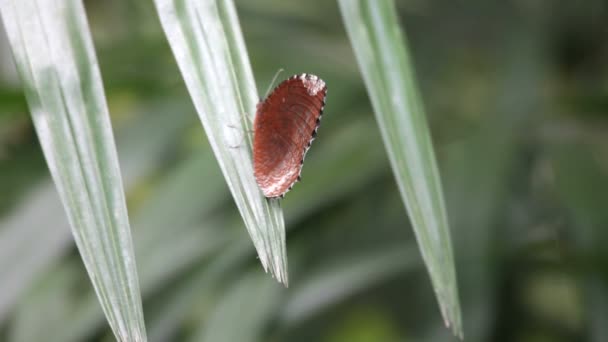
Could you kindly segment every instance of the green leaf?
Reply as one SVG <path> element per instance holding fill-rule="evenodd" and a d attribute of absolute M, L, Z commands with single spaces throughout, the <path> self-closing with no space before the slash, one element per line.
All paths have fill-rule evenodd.
<path fill-rule="evenodd" d="M 17 206 L 12 215 L 0 219 L 0 279 L 4 279 L 0 284 L 0 323 L 4 320 L 15 303 L 19 301 L 30 285 L 32 281 L 53 264 L 72 246 L 72 240 L 67 219 L 63 213 L 60 201 L 51 181 L 45 181 L 31 191 Z M 187 115 L 166 116 L 167 111 L 179 112 L 184 111 L 183 105 L 164 105 L 155 103 L 142 109 L 145 114 L 139 115 L 122 129 L 117 131 L 117 145 L 120 146 L 119 157 L 126 190 L 131 188 L 137 179 L 150 173 L 162 159 L 163 154 L 157 152 L 167 150 L 175 138 L 191 120 Z M 16 267 L 13 260 L 20 260 L 20 266 Z M 152 135 L 156 139 L 149 139 Z"/>
<path fill-rule="evenodd" d="M 0 280 L 0 322 L 5 321 L 11 310 L 30 286 L 32 281 L 38 277 L 72 245 L 69 227 L 58 196 L 57 192 L 50 181 L 46 181 L 28 193 L 12 215 L 0 221 Z M 15 265 L 15 260 L 20 260 L 19 264 Z"/>
<path fill-rule="evenodd" d="M 608 233 L 606 229 L 608 222 L 608 214 L 605 209 L 606 201 L 608 197 L 608 179 L 605 167 L 599 162 L 598 153 L 587 144 L 575 143 L 568 144 L 561 142 L 550 148 L 550 160 L 555 182 L 555 186 L 557 193 L 573 223 L 573 228 L 571 234 L 581 260 L 579 275 L 584 292 L 584 298 L 588 329 L 589 341 L 605 341 L 608 336 L 608 331 L 604 318 L 608 312 L 608 274 L 605 267 L 608 256 L 605 245 L 608 241 Z"/>
<path fill-rule="evenodd" d="M 281 289 L 274 283 L 256 273 L 249 273 L 237 282 L 226 291 L 211 315 L 202 326 L 194 332 L 191 341 L 220 342 L 230 342 L 234 341 L 251 342 L 260 341 L 263 329 L 273 316 L 280 299 Z M 235 322 L 238 322 L 238 327 L 235 327 Z"/>
<path fill-rule="evenodd" d="M 201 305 L 206 308 L 204 315 L 211 314 L 214 305 L 218 300 L 217 291 L 225 289 L 226 279 L 232 279 L 242 273 L 242 267 L 254 252 L 245 236 L 240 235 L 236 237 L 225 247 L 210 259 L 209 263 L 190 274 L 188 278 L 176 284 L 175 288 L 171 288 L 169 295 L 162 297 L 158 305 L 163 310 L 158 310 L 148 318 L 151 328 L 149 333 L 151 340 L 160 341 L 170 340 L 180 325 L 191 313 L 193 305 Z M 198 300 L 193 304 L 193 298 Z M 204 330 L 199 333 L 204 334 Z"/>
<path fill-rule="evenodd" d="M 295 287 L 282 312 L 281 319 L 287 325 L 294 325 L 316 316 L 325 309 L 340 302 L 356 293 L 360 293 L 376 284 L 380 284 L 402 272 L 420 268 L 421 264 L 419 257 L 416 253 L 415 246 L 412 242 L 411 246 L 384 246 L 381 250 L 369 252 L 365 251 L 354 257 L 324 265 L 321 270 L 311 274 Z"/>
<path fill-rule="evenodd" d="M 84 9 L 81 2 L 66 1 L 23 1 L 1 0 L 0 8 L 18 70 L 24 85 L 27 100 L 45 157 L 68 218 L 77 245 L 109 324 L 119 340 L 142 341 L 146 339 L 137 275 L 122 182 L 105 97 Z"/>
<path fill-rule="evenodd" d="M 250 121 L 254 114 L 258 99 L 254 81 L 233 3 L 229 0 L 208 0 L 204 1 L 184 0 L 155 0 L 162 25 L 219 165 L 257 251 L 263 267 L 279 280 L 287 285 L 288 280 L 284 220 L 278 201 L 269 201 L 260 192 L 253 176 L 250 130 Z"/>
<path fill-rule="evenodd" d="M 204 260 L 212 258 L 215 263 L 219 251 L 229 251 L 228 242 L 233 243 L 238 232 L 241 249 L 247 250 L 246 259 L 252 259 L 253 249 L 243 233 L 231 226 L 227 226 L 225 215 L 218 208 L 225 200 L 225 193 L 220 194 L 221 178 L 220 172 L 212 162 L 211 151 L 202 151 L 177 165 L 166 177 L 142 204 L 140 209 L 131 216 L 134 228 L 133 234 L 136 244 L 135 254 L 137 258 L 141 292 L 144 299 L 151 294 L 173 285 L 177 276 L 191 271 L 192 267 Z M 99 326 L 103 318 L 91 294 L 87 294 L 84 298 L 74 304 L 71 310 L 64 314 L 62 321 L 70 322 L 76 327 L 72 329 L 47 329 L 38 333 L 26 332 L 31 340 L 60 341 L 66 342 L 82 340 Z M 48 302 L 58 294 L 48 291 L 40 291 L 35 295 L 43 302 Z M 213 186 L 208 187 L 206 191 L 201 191 L 192 186 L 201 178 L 209 181 Z M 22 304 L 21 309 L 27 312 L 33 310 Z M 159 340 L 151 336 L 155 328 L 147 334 L 151 340 Z M 178 290 L 181 296 L 186 290 L 181 286 Z M 195 288 L 193 293 L 199 293 L 202 287 Z M 237 222 L 236 218 L 230 217 L 230 222 Z M 19 325 L 24 327 L 28 326 L 27 322 Z M 183 201 L 183 205 L 173 205 Z M 71 283 L 71 288 L 78 285 Z M 205 224 L 198 223 L 201 219 Z M 223 274 L 228 271 L 222 269 Z"/>
<path fill-rule="evenodd" d="M 453 256 L 450 235 L 440 181 L 429 131 L 421 101 L 418 95 L 413 74 L 404 40 L 397 20 L 395 7 L 393 1 L 349 0 L 339 0 L 343 20 L 363 76 L 397 183 L 414 228 L 421 252 L 432 281 L 446 325 L 451 326 L 455 334 L 462 337 L 461 318 Z"/>

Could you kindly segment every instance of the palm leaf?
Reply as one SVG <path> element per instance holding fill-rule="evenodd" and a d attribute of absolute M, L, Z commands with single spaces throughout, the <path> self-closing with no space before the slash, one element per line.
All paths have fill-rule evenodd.
<path fill-rule="evenodd" d="M 166 35 L 217 160 L 254 244 L 264 269 L 269 271 L 281 282 L 288 283 L 283 214 L 278 201 L 267 201 L 259 190 L 254 178 L 251 151 L 251 140 L 248 135 L 250 122 L 245 116 L 253 117 L 258 97 L 233 3 L 229 0 L 194 1 L 190 0 L 156 0 L 155 3 Z"/>
<path fill-rule="evenodd" d="M 137 275 L 122 182 L 105 97 L 84 9 L 80 2 L 66 1 L 22 1 L 2 0 L 0 8 L 18 70 L 24 84 L 27 99 L 37 133 L 49 168 L 70 223 L 75 240 L 109 324 L 119 340 L 145 341 L 146 337 Z"/>
<path fill-rule="evenodd" d="M 451 326 L 456 335 L 462 336 L 460 309 L 450 235 L 440 181 L 428 128 L 422 104 L 417 93 L 414 78 L 407 51 L 398 23 L 395 7 L 393 1 L 349 0 L 340 0 L 339 3 L 344 23 L 362 73 L 396 180 L 415 232 L 421 252 L 432 281 L 446 325 Z"/>

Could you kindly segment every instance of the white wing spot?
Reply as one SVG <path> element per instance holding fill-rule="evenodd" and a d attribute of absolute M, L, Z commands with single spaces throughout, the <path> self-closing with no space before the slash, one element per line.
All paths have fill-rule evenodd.
<path fill-rule="evenodd" d="M 310 96 L 314 96 L 325 87 L 325 82 L 319 78 L 317 76 L 303 73 L 299 77 L 307 91 Z"/>

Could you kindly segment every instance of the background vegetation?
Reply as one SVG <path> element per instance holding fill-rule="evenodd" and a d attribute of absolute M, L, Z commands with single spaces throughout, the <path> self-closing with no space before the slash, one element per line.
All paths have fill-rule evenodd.
<path fill-rule="evenodd" d="M 291 288 L 284 289 L 263 272 L 213 157 L 162 30 L 151 1 L 85 1 L 110 108 L 126 188 L 149 340 L 235 341 L 444 341 L 453 338 L 443 324 L 430 283 L 422 263 L 372 114 L 370 105 L 335 1 L 235 1 L 259 88 L 263 92 L 278 68 L 286 69 L 285 75 L 311 71 L 328 83 L 329 95 L 323 123 L 305 164 L 302 181 L 284 200 Z M 607 242 L 608 151 L 606 142 L 608 9 L 603 1 L 591 0 L 576 5 L 549 1 L 397 1 L 429 118 L 445 192 L 458 274 L 466 341 L 608 341 Z M 0 341 L 95 341 L 112 339 L 73 244 L 65 217 L 47 171 L 3 34 L 0 38 Z"/>

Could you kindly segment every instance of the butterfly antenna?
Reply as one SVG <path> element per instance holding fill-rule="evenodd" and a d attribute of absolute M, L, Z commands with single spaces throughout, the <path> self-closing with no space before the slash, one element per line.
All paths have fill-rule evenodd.
<path fill-rule="evenodd" d="M 268 88 L 264 97 L 265 98 L 267 98 L 272 87 L 280 73 L 284 71 L 284 69 L 280 68 L 275 74 Z"/>

